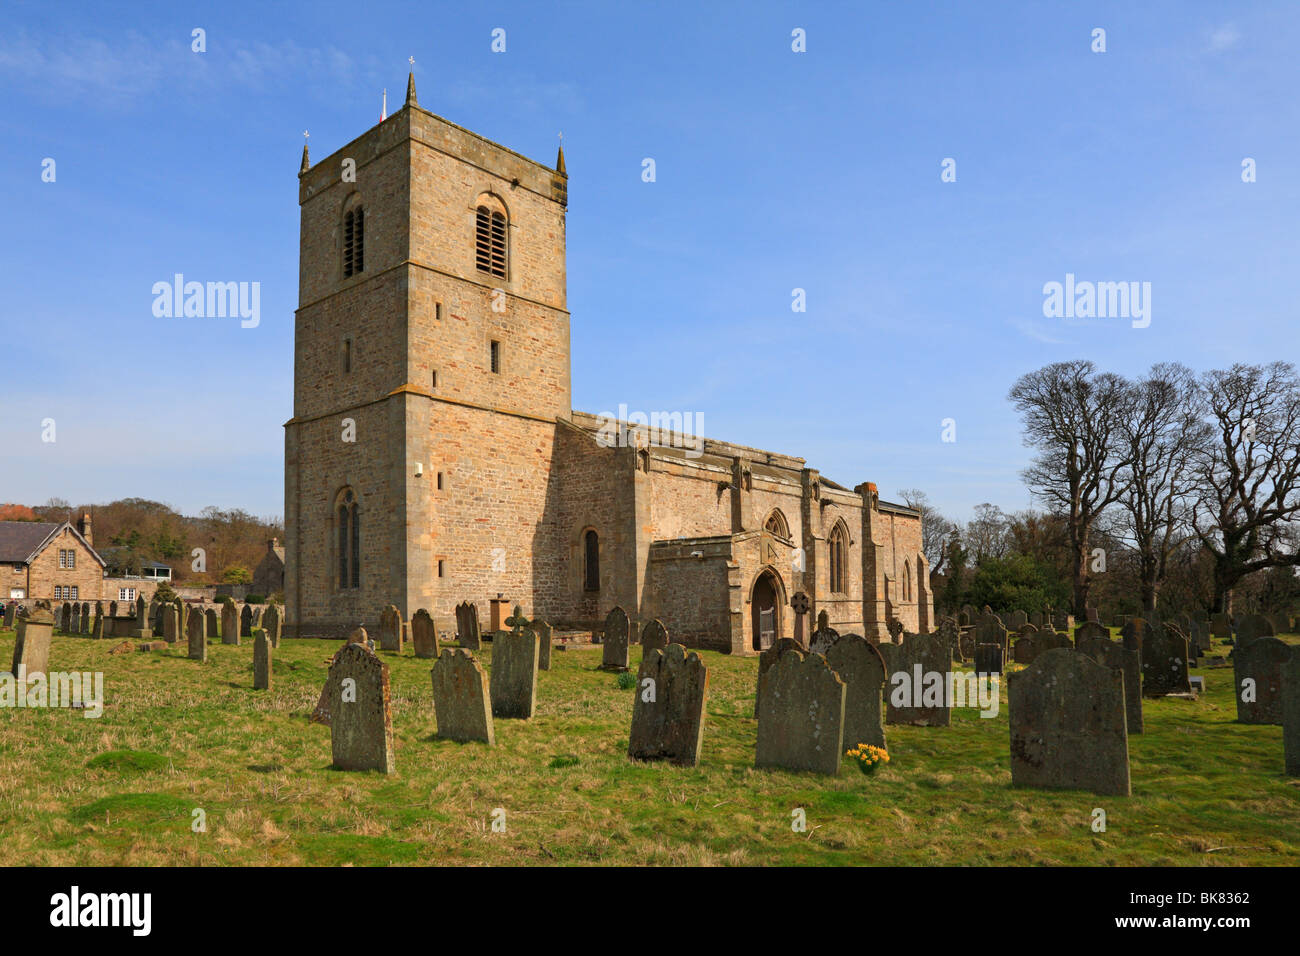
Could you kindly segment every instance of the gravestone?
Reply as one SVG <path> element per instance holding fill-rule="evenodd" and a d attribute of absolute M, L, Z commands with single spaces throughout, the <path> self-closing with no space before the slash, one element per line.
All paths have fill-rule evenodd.
<path fill-rule="evenodd" d="M 938 627 L 936 633 L 949 649 L 950 655 L 959 655 L 959 629 L 955 620 L 948 615 L 939 620 Z"/>
<path fill-rule="evenodd" d="M 381 650 L 400 653 L 402 649 L 402 622 L 399 610 L 395 605 L 389 604 L 381 611 L 379 627 L 379 646 Z"/>
<path fill-rule="evenodd" d="M 971 661 L 974 655 L 976 644 L 974 630 L 966 630 L 959 634 L 957 645 L 959 657 L 962 662 Z"/>
<path fill-rule="evenodd" d="M 222 604 L 221 615 L 221 635 L 223 645 L 240 645 L 240 622 L 237 608 L 233 601 L 227 600 Z"/>
<path fill-rule="evenodd" d="M 215 639 L 219 636 L 220 630 L 220 625 L 218 613 L 214 608 L 208 608 L 202 612 L 205 618 L 206 626 L 206 633 L 209 638 Z"/>
<path fill-rule="evenodd" d="M 262 615 L 262 628 L 266 633 L 273 649 L 279 647 L 281 637 L 282 625 L 281 611 L 278 605 L 270 604 Z"/>
<path fill-rule="evenodd" d="M 1077 647 L 1080 642 L 1092 640 L 1111 640 L 1109 629 L 1093 621 L 1088 621 L 1077 626 L 1074 631 L 1074 643 Z"/>
<path fill-rule="evenodd" d="M 437 659 L 440 652 L 435 624 L 427 609 L 420 608 L 411 619 L 410 626 L 415 657 L 422 659 Z"/>
<path fill-rule="evenodd" d="M 1001 649 L 1004 659 L 1009 649 L 1009 640 L 1007 631 L 998 618 L 986 609 L 985 613 L 981 615 L 975 627 L 975 643 L 977 647 L 981 644 L 997 644 Z"/>
<path fill-rule="evenodd" d="M 1029 635 L 1035 635 L 1039 633 L 1039 628 L 1031 623 L 1027 623 L 1019 627 L 1016 635 L 1021 637 Z"/>
<path fill-rule="evenodd" d="M 111 617 L 116 617 L 118 614 L 118 602 L 115 600 L 110 602 L 109 615 Z"/>
<path fill-rule="evenodd" d="M 1123 674 L 1076 651 L 1064 648 L 1047 651 L 1024 670 L 1010 675 L 1008 687 L 1012 786 L 1049 789 L 1078 789 L 1106 795 L 1130 795 L 1130 784 Z"/>
<path fill-rule="evenodd" d="M 254 619 L 252 607 L 246 603 L 241 608 L 239 631 L 241 637 L 252 637 L 252 629 L 254 626 Z"/>
<path fill-rule="evenodd" d="M 806 647 L 805 630 L 805 621 L 811 605 L 807 594 L 801 591 L 796 593 L 791 597 L 790 604 L 791 608 L 794 613 L 794 639 L 802 646 Z"/>
<path fill-rule="evenodd" d="M 64 602 L 55 609 L 55 615 L 54 628 L 59 631 L 66 633 L 70 624 L 71 612 L 71 606 L 70 602 Z"/>
<path fill-rule="evenodd" d="M 197 609 L 193 609 L 189 615 L 187 627 L 188 658 L 192 660 L 207 661 L 207 616 Z"/>
<path fill-rule="evenodd" d="M 809 650 L 813 653 L 824 655 L 839 637 L 838 632 L 829 626 L 828 611 L 822 610 L 817 616 L 817 629 L 810 635 Z"/>
<path fill-rule="evenodd" d="M 958 623 L 960 627 L 968 627 L 972 625 L 972 620 L 970 615 L 967 611 L 963 610 L 959 612 L 958 619 Z"/>
<path fill-rule="evenodd" d="M 175 644 L 179 639 L 179 623 L 177 610 L 174 605 L 168 604 L 163 609 L 163 624 L 162 631 L 164 640 L 169 644 Z"/>
<path fill-rule="evenodd" d="M 1077 649 L 1099 663 L 1121 673 L 1123 678 L 1127 730 L 1129 734 L 1140 734 L 1144 732 L 1141 686 L 1141 661 L 1139 652 L 1126 648 L 1118 642 L 1093 638 L 1077 645 Z"/>
<path fill-rule="evenodd" d="M 150 627 L 154 635 L 160 635 L 163 627 L 162 616 L 162 612 L 163 602 L 159 601 L 156 596 L 149 604 L 149 617 Z"/>
<path fill-rule="evenodd" d="M 1043 648 L 1038 639 L 1038 635 L 1029 634 L 1018 638 L 1013 647 L 1013 658 L 1014 662 L 1028 665 L 1041 653 Z"/>
<path fill-rule="evenodd" d="M 885 662 L 877 648 L 864 638 L 856 635 L 847 635 L 836 642 L 825 656 L 827 663 L 845 685 L 844 716 L 844 740 L 846 747 L 851 748 L 859 744 L 867 744 L 885 748 L 885 735 L 882 723 L 882 707 L 884 691 L 888 681 Z M 904 648 L 918 636 L 909 636 L 903 643 Z"/>
<path fill-rule="evenodd" d="M 13 629 L 17 606 L 14 602 L 5 607 L 4 622 L 5 629 Z"/>
<path fill-rule="evenodd" d="M 472 652 L 464 648 L 442 647 L 431 673 L 438 738 L 460 741 L 480 741 L 493 746 L 495 742 L 493 718 L 489 702 L 488 678 Z"/>
<path fill-rule="evenodd" d="M 457 605 L 455 610 L 457 633 L 457 639 L 461 646 L 469 650 L 478 650 L 481 645 L 479 625 L 476 605 L 467 601 Z"/>
<path fill-rule="evenodd" d="M 799 644 L 791 638 L 780 638 L 760 653 L 759 658 L 755 700 L 755 718 L 759 718 L 762 699 L 760 692 L 765 674 L 776 662 L 784 654 L 793 650 L 802 650 Z"/>
<path fill-rule="evenodd" d="M 846 688 L 821 655 L 805 653 L 792 639 L 788 639 L 793 647 L 780 654 L 772 665 L 760 678 L 758 693 L 759 704 L 758 735 L 755 766 L 759 768 L 779 768 L 798 771 L 805 770 L 834 775 L 838 772 L 843 746 L 844 713 Z"/>
<path fill-rule="evenodd" d="M 538 620 L 533 622 L 532 629 L 537 634 L 539 643 L 538 671 L 549 671 L 551 664 L 552 640 L 552 627 L 545 621 Z"/>
<path fill-rule="evenodd" d="M 1228 641 L 1232 639 L 1233 631 L 1230 616 L 1225 613 L 1220 613 L 1211 614 L 1211 631 L 1214 638 L 1223 641 Z"/>
<path fill-rule="evenodd" d="M 1122 643 L 1128 649 L 1136 651 L 1141 655 L 1143 646 L 1149 629 L 1144 618 L 1138 617 L 1132 617 L 1124 625 L 1121 630 Z"/>
<path fill-rule="evenodd" d="M 48 679 L 49 658 L 54 628 L 54 614 L 47 609 L 37 608 L 25 617 L 17 620 L 16 639 L 12 659 L 11 670 L 14 680 L 24 684 L 38 674 Z"/>
<path fill-rule="evenodd" d="M 1284 764 L 1285 774 L 1292 776 L 1300 776 L 1300 653 L 1293 652 L 1290 659 L 1284 667 L 1283 686 L 1283 722 Z"/>
<path fill-rule="evenodd" d="M 1029 622 L 1027 613 L 1022 610 L 1017 610 L 1011 613 L 1010 624 L 1010 629 L 1017 631 Z"/>
<path fill-rule="evenodd" d="M 1264 636 L 1272 637 L 1276 635 L 1271 621 L 1261 614 L 1249 614 L 1244 616 L 1238 621 L 1236 629 L 1236 642 L 1234 656 L 1244 647 L 1248 646 L 1256 640 Z"/>
<path fill-rule="evenodd" d="M 85 634 L 89 634 L 91 630 L 91 608 L 88 602 L 82 604 L 82 608 L 80 629 L 80 633 Z"/>
<path fill-rule="evenodd" d="M 346 643 L 352 643 L 361 644 L 368 647 L 372 644 L 364 627 L 358 626 L 347 636 Z"/>
<path fill-rule="evenodd" d="M 644 626 L 641 636 L 641 642 L 643 649 L 643 654 L 652 649 L 664 650 L 668 645 L 668 636 L 666 628 L 659 619 L 653 619 Z"/>
<path fill-rule="evenodd" d="M 1033 624 L 1037 630 L 1042 630 L 1044 626 L 1044 615 L 1040 612 L 1036 611 L 1029 614 L 1029 623 Z"/>
<path fill-rule="evenodd" d="M 664 760 L 680 766 L 698 766 L 702 746 L 704 717 L 708 685 L 708 670 L 697 653 L 688 653 L 681 644 L 670 644 L 665 648 L 652 647 L 644 651 L 638 673 L 629 743 L 629 757 L 641 760 Z"/>
<path fill-rule="evenodd" d="M 136 597 L 135 608 L 135 626 L 131 631 L 130 636 L 134 638 L 148 639 L 152 638 L 152 630 L 149 624 L 147 606 L 142 593 Z"/>
<path fill-rule="evenodd" d="M 1259 636 L 1247 643 L 1242 644 L 1239 630 L 1239 642 L 1233 654 L 1235 697 L 1238 723 L 1283 725 L 1283 680 L 1285 667 L 1294 654 L 1291 646 L 1273 636 Z"/>
<path fill-rule="evenodd" d="M 980 675 L 1003 674 L 1005 661 L 1002 646 L 997 644 L 976 644 L 974 651 L 974 671 Z"/>
<path fill-rule="evenodd" d="M 391 715 L 389 667 L 365 645 L 348 643 L 336 653 L 329 669 L 329 701 L 328 706 L 334 767 L 342 770 L 357 771 L 374 770 L 384 773 L 394 772 L 394 760 Z"/>
<path fill-rule="evenodd" d="M 1099 623 L 1098 612 L 1096 608 L 1089 607 L 1085 609 L 1086 613 L 1086 622 Z"/>
<path fill-rule="evenodd" d="M 536 700 L 537 666 L 539 653 L 537 636 L 532 630 L 517 626 L 515 630 L 498 632 L 494 637 L 490 681 L 490 692 L 493 718 L 530 719 L 534 715 Z M 521 617 L 517 606 L 513 620 Z"/>
<path fill-rule="evenodd" d="M 1166 625 L 1150 632 L 1142 640 L 1141 652 L 1143 677 L 1143 695 L 1148 696 L 1163 696 L 1171 694 L 1192 694 L 1188 676 L 1188 652 L 1186 639 L 1174 625 Z"/>
<path fill-rule="evenodd" d="M 1291 633 L 1292 627 L 1289 615 L 1285 613 L 1278 612 L 1268 616 L 1273 628 L 1274 636 L 1287 633 Z"/>
<path fill-rule="evenodd" d="M 99 640 L 104 637 L 105 616 L 102 613 L 102 607 L 97 604 L 96 611 L 93 622 L 91 635 L 93 639 Z"/>
<path fill-rule="evenodd" d="M 950 726 L 951 716 L 947 690 L 952 663 L 950 650 L 936 634 L 910 635 L 896 653 L 886 690 L 886 723 L 920 726 Z"/>
<path fill-rule="evenodd" d="M 615 606 L 606 616 L 602 641 L 602 658 L 601 669 L 621 672 L 629 670 L 629 622 L 627 613 L 619 606 Z"/>
<path fill-rule="evenodd" d="M 895 672 L 898 661 L 900 645 L 889 643 L 873 644 L 881 655 L 884 662 L 887 676 Z M 846 637 L 852 635 L 843 635 Z"/>
<path fill-rule="evenodd" d="M 71 607 L 70 617 L 67 629 L 68 633 L 79 634 L 81 625 L 80 603 L 74 603 Z"/>
<path fill-rule="evenodd" d="M 253 669 L 254 673 L 253 690 L 271 690 L 272 672 L 272 648 L 269 639 L 264 630 L 259 628 L 254 635 Z"/>

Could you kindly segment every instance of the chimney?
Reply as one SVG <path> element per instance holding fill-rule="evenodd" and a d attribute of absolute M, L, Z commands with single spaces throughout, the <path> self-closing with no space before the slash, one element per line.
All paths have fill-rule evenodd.
<path fill-rule="evenodd" d="M 274 537 L 268 540 L 268 551 L 274 551 L 275 548 L 278 547 L 278 538 Z"/>
<path fill-rule="evenodd" d="M 85 539 L 87 544 L 93 548 L 92 524 L 90 514 L 84 512 L 77 524 L 77 530 Z"/>

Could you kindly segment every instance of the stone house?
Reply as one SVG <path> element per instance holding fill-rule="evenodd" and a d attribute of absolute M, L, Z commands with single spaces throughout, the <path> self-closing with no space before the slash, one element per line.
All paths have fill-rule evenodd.
<path fill-rule="evenodd" d="M 285 576 L 285 550 L 276 537 L 268 540 L 267 551 L 253 572 L 250 593 L 266 596 L 283 592 Z"/>
<path fill-rule="evenodd" d="M 296 314 L 294 410 L 285 427 L 285 575 L 286 635 L 341 637 L 359 624 L 375 628 L 381 608 L 392 603 L 406 620 L 420 607 L 446 619 L 464 599 L 479 603 L 481 617 L 497 594 L 560 629 L 596 629 L 615 604 L 639 622 L 661 617 L 674 642 L 751 654 L 794 631 L 790 597 L 802 590 L 810 601 L 809 630 L 822 609 L 836 628 L 888 641 L 891 617 L 913 632 L 933 627 L 933 609 L 917 511 L 881 500 L 874 484 L 840 485 L 796 457 L 691 435 L 683 413 L 593 415 L 572 409 L 565 241 L 568 178 L 562 148 L 552 169 L 421 109 L 411 80 L 405 107 L 314 166 L 304 148 L 300 173 L 300 304 Z"/>
<path fill-rule="evenodd" d="M 93 547 L 89 516 L 84 516 L 75 527 L 72 523 L 3 521 L 0 526 L 0 596 L 5 600 L 24 600 L 45 599 L 63 601 L 95 601 L 103 599 L 105 564 Z"/>

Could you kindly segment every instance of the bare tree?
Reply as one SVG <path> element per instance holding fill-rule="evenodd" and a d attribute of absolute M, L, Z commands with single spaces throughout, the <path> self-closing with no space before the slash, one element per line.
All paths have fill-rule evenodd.
<path fill-rule="evenodd" d="M 1025 445 L 1040 450 L 1032 466 L 1022 473 L 1031 492 L 1066 521 L 1072 568 L 1073 612 L 1080 619 L 1086 614 L 1090 581 L 1090 535 L 1099 515 L 1118 500 L 1124 489 L 1124 474 L 1130 460 L 1120 434 L 1121 424 L 1129 413 L 1132 389 L 1124 379 L 1112 373 L 1098 373 L 1091 361 L 1079 360 L 1051 364 L 1021 377 L 1008 394 L 1023 418 Z"/>
<path fill-rule="evenodd" d="M 954 527 L 953 523 L 930 505 L 928 497 L 925 492 L 918 489 L 902 489 L 898 493 L 907 507 L 919 511 L 921 515 L 921 526 L 922 548 L 932 574 L 943 572 L 946 560 L 946 543 L 950 534 Z"/>
<path fill-rule="evenodd" d="M 998 558 L 1006 556 L 1011 550 L 1010 532 L 1012 519 L 997 506 L 987 502 L 975 506 L 973 519 L 966 524 L 962 537 L 969 556 L 977 565 L 988 558 Z"/>
<path fill-rule="evenodd" d="M 1193 466 L 1210 435 L 1198 382 L 1193 371 L 1178 363 L 1158 363 L 1134 385 L 1132 413 L 1120 421 L 1120 434 L 1130 460 L 1125 476 L 1125 489 L 1119 500 L 1121 508 L 1111 530 L 1134 550 L 1134 570 L 1144 612 L 1154 613 L 1172 557 L 1193 534 L 1191 523 L 1194 485 Z"/>
<path fill-rule="evenodd" d="M 1300 511 L 1300 381 L 1292 364 L 1276 362 L 1266 365 L 1234 364 L 1230 369 L 1209 371 L 1202 378 L 1213 436 L 1197 461 L 1198 494 L 1193 516 L 1195 532 L 1213 560 L 1213 610 L 1231 613 L 1233 589 L 1244 577 L 1262 569 L 1300 565 L 1300 554 L 1290 523 Z"/>

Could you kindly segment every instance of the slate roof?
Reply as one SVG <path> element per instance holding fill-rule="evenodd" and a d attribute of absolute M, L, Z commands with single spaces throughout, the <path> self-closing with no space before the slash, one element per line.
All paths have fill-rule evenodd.
<path fill-rule="evenodd" d="M 47 522 L 0 521 L 0 562 L 11 563 L 26 563 L 40 548 L 43 543 L 62 526 L 59 522 Z"/>

